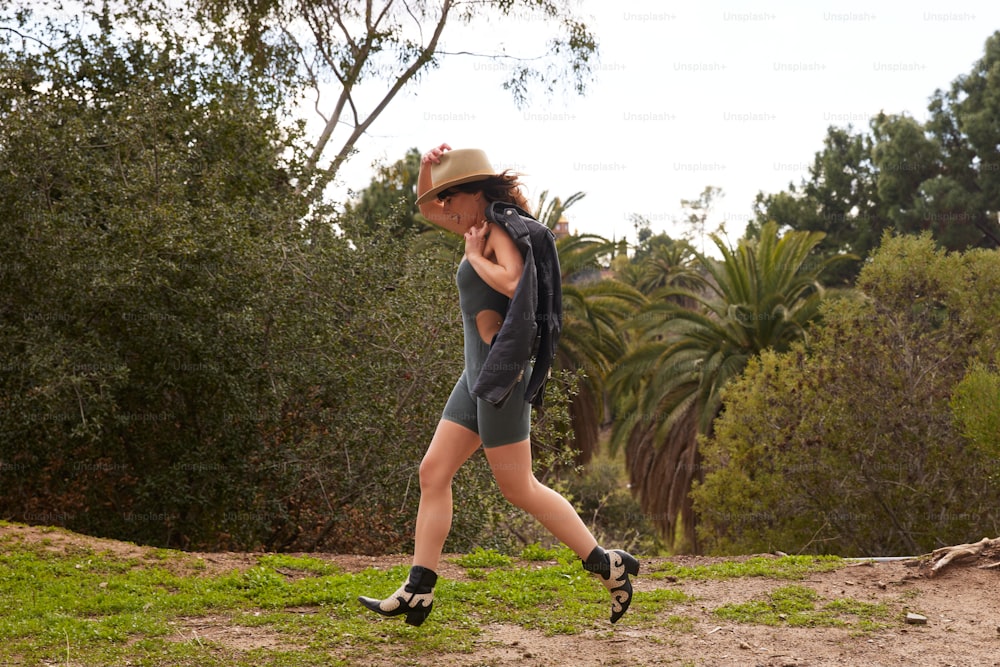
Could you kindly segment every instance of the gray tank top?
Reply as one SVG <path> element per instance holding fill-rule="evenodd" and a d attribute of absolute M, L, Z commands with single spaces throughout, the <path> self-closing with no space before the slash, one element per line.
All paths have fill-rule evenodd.
<path fill-rule="evenodd" d="M 489 343 L 482 341 L 476 326 L 476 315 L 483 310 L 493 310 L 505 317 L 509 304 L 509 298 L 489 286 L 479 275 L 468 261 L 463 258 L 456 271 L 456 282 L 458 287 L 460 307 L 463 317 L 465 360 L 466 368 L 472 371 L 479 371 L 489 350 Z"/>
<path fill-rule="evenodd" d="M 460 307 L 463 314 L 474 318 L 480 311 L 490 309 L 505 315 L 509 304 L 509 299 L 489 286 L 479 275 L 468 261 L 463 258 L 456 273 L 456 281 L 459 291 Z"/>

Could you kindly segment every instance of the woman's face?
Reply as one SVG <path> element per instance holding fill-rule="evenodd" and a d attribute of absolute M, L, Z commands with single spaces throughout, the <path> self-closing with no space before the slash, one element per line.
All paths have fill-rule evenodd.
<path fill-rule="evenodd" d="M 443 208 L 443 212 L 458 229 L 460 233 L 464 233 L 473 226 L 477 225 L 485 219 L 485 201 L 481 192 L 472 193 L 447 190 L 439 195 Z"/>

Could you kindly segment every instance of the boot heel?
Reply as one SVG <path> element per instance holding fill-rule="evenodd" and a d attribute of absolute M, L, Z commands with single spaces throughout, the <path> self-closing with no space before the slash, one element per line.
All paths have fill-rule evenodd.
<path fill-rule="evenodd" d="M 405 616 L 405 622 L 410 625 L 418 627 L 427 619 L 431 611 L 431 607 L 427 607 L 426 609 L 418 609 L 407 612 Z"/>
<path fill-rule="evenodd" d="M 629 575 L 636 576 L 638 575 L 640 567 L 639 561 L 628 553 L 619 551 L 623 559 L 626 571 Z"/>

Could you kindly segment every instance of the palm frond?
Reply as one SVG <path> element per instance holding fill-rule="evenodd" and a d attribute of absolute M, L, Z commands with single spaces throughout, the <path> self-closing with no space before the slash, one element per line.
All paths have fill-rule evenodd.
<path fill-rule="evenodd" d="M 683 523 L 685 541 L 694 546 L 694 516 L 688 493 L 698 474 L 697 435 L 711 433 L 714 420 L 721 410 L 723 388 L 743 371 L 750 358 L 767 348 L 784 349 L 803 336 L 807 326 L 817 317 L 824 293 L 817 276 L 840 256 L 810 263 L 813 251 L 824 236 L 820 233 L 790 232 L 780 237 L 775 223 L 767 223 L 757 239 L 744 239 L 734 249 L 713 235 L 721 260 L 695 253 L 698 270 L 687 269 L 682 273 L 687 282 L 667 281 L 651 292 L 649 302 L 624 324 L 631 347 L 607 380 L 617 420 L 612 429 L 612 446 L 626 448 L 629 471 L 643 506 L 655 514 L 666 539 L 673 540 L 677 526 Z"/>

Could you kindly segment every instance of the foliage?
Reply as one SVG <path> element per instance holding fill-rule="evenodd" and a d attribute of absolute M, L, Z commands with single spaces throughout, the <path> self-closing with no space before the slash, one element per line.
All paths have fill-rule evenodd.
<path fill-rule="evenodd" d="M 609 252 L 610 244 L 603 238 L 591 235 L 570 235 L 557 242 L 563 276 L 563 326 L 556 362 L 558 368 L 572 370 L 579 375 L 579 388 L 573 399 L 571 409 L 575 448 L 580 452 L 579 461 L 584 464 L 597 453 L 601 427 L 605 420 L 605 377 L 624 352 L 625 346 L 621 325 L 645 299 L 641 293 L 617 279 L 599 276 L 599 258 Z"/>
<path fill-rule="evenodd" d="M 295 136 L 283 131 L 276 88 L 247 74 L 239 60 L 222 51 L 209 64 L 176 34 L 162 43 L 116 39 L 111 31 L 116 18 L 105 13 L 45 27 L 25 22 L 21 29 L 43 33 L 48 47 L 3 32 L 0 162 L 2 282 L 0 404 L 0 458 L 4 461 L 1 505 L 5 515 L 163 544 L 214 544 L 230 535 L 235 543 L 255 543 L 262 533 L 258 517 L 279 511 L 258 495 L 265 486 L 280 498 L 286 481 L 272 473 L 287 461 L 280 444 L 295 424 L 283 425 L 278 416 L 296 413 L 298 399 L 272 354 L 284 352 L 276 331 L 286 322 L 286 299 L 306 288 L 293 270 L 302 238 L 293 224 L 305 202 L 293 197 L 288 183 L 298 168 Z M 87 18 L 94 19 L 100 30 L 80 30 Z"/>
<path fill-rule="evenodd" d="M 697 253 L 687 241 L 675 241 L 665 234 L 650 237 L 647 243 L 637 248 L 632 261 L 621 270 L 621 279 L 639 290 L 651 300 L 660 300 L 658 292 L 666 291 L 665 298 L 693 307 L 694 303 L 681 297 L 673 292 L 678 288 L 695 290 L 700 284 L 694 268 L 697 264 Z"/>
<path fill-rule="evenodd" d="M 977 448 L 990 459 L 1000 459 L 1000 412 L 997 408 L 1000 404 L 1000 373 L 990 369 L 978 362 L 955 387 L 950 404 L 955 416 L 956 426 L 972 445 Z M 1000 466 L 996 472 L 1000 474 Z"/>
<path fill-rule="evenodd" d="M 534 218 L 554 231 L 556 231 L 558 225 L 565 217 L 564 212 L 586 196 L 584 192 L 577 192 L 571 195 L 565 200 L 557 196 L 549 199 L 547 190 L 540 193 L 537 206 L 533 214 Z"/>
<path fill-rule="evenodd" d="M 790 184 L 788 191 L 767 195 L 759 193 L 755 201 L 756 220 L 749 225 L 747 232 L 753 236 L 766 221 L 776 221 L 780 226 L 802 231 L 821 232 L 825 234 L 816 249 L 817 257 L 824 258 L 846 251 L 856 257 L 852 262 L 841 262 L 829 267 L 820 277 L 826 285 L 843 285 L 853 282 L 864 258 L 877 246 L 888 223 L 880 207 L 877 191 L 877 172 L 871 161 L 872 140 L 870 136 L 845 128 L 830 127 L 824 140 L 823 150 L 816 153 L 808 176 L 798 185 Z"/>
<path fill-rule="evenodd" d="M 645 510 L 668 540 L 676 538 L 679 525 L 685 528 L 686 548 L 696 548 L 692 507 L 687 494 L 700 469 L 697 434 L 707 434 L 722 405 L 721 388 L 741 373 L 748 360 L 767 348 L 783 349 L 803 336 L 807 326 L 816 318 L 823 291 L 817 279 L 825 264 L 810 263 L 810 253 L 822 237 L 821 233 L 791 232 L 780 238 L 775 224 L 767 224 L 757 239 L 743 239 L 734 251 L 713 235 L 722 261 L 696 254 L 702 272 L 684 274 L 701 288 L 698 292 L 680 287 L 661 288 L 654 299 L 635 316 L 628 327 L 634 333 L 631 348 L 608 378 L 617 417 L 611 432 L 611 445 L 626 451 L 631 480 Z M 678 297 L 698 305 L 692 310 L 674 300 Z"/>
<path fill-rule="evenodd" d="M 707 474 L 692 494 L 699 517 L 699 533 L 709 551 L 725 553 L 770 550 L 869 556 L 923 553 L 943 545 L 963 542 L 1000 528 L 1000 517 L 992 500 L 998 491 L 994 465 L 984 451 L 968 446 L 956 427 L 948 404 L 969 363 L 996 354 L 995 320 L 1000 314 L 1000 303 L 982 298 L 1000 288 L 997 252 L 983 250 L 949 254 L 936 249 L 930 236 L 888 237 L 858 278 L 863 297 L 832 300 L 825 305 L 822 324 L 813 329 L 808 346 L 800 345 L 787 352 L 764 351 L 725 392 L 726 409 L 716 423 L 714 435 L 701 442 Z"/>
<path fill-rule="evenodd" d="M 822 151 L 817 153 L 807 179 L 781 193 L 757 196 L 757 226 L 769 219 L 798 230 L 819 230 L 828 233 L 820 254 L 848 251 L 863 260 L 876 248 L 884 230 L 917 234 L 928 230 L 945 249 L 960 250 L 978 246 L 993 247 L 1000 245 L 1000 229 L 995 216 L 1000 207 L 1000 112 L 995 102 L 1000 86 L 1000 31 L 987 38 L 983 56 L 968 73 L 956 78 L 947 91 L 936 90 L 929 100 L 929 120 L 923 124 L 906 115 L 873 114 L 867 133 L 856 132 L 851 128 L 829 127 Z M 833 284 L 851 282 L 861 267 L 861 263 L 838 266 L 836 272 L 823 277 Z"/>
<path fill-rule="evenodd" d="M 360 230 L 368 223 L 341 217 L 339 223 L 352 240 L 350 251 L 331 254 L 323 259 L 319 288 L 324 303 L 300 303 L 301 313 L 322 326 L 323 334 L 314 333 L 309 350 L 318 364 L 310 411 L 322 430 L 296 444 L 299 483 L 287 503 L 297 510 L 295 525 L 304 529 L 294 538 L 298 548 L 367 553 L 406 550 L 419 496 L 418 465 L 461 366 L 461 324 L 457 312 L 451 268 L 424 254 L 410 252 L 410 240 L 393 237 L 387 224 L 369 235 Z M 478 503 L 479 495 L 490 496 L 484 480 L 467 471 L 456 480 L 456 502 Z M 460 546 L 479 532 L 480 517 L 457 517 L 454 534 Z"/>
<path fill-rule="evenodd" d="M 379 166 L 370 183 L 360 194 L 357 200 L 345 204 L 345 214 L 362 223 L 364 232 L 368 234 L 387 231 L 398 236 L 402 236 L 426 229 L 429 223 L 421 223 L 417 213 L 416 198 L 416 187 L 420 166 L 420 152 L 415 148 L 411 148 L 402 159 L 389 166 Z"/>
<path fill-rule="evenodd" d="M 537 561 L 556 560 L 560 553 L 567 548 L 562 546 L 562 549 L 554 548 L 545 548 L 538 544 L 529 544 L 524 547 L 519 555 L 522 560 L 529 561 Z M 576 555 L 570 552 L 575 560 Z"/>
<path fill-rule="evenodd" d="M 322 203 L 305 200 L 291 185 L 307 169 L 298 136 L 283 129 L 284 91 L 250 72 L 238 53 L 208 52 L 162 25 L 161 40 L 134 41 L 113 30 L 126 19 L 106 14 L 85 14 L 65 24 L 36 25 L 27 17 L 18 32 L 2 32 L 0 107 L 0 287 L 0 507 L 6 516 L 152 544 L 206 548 L 322 549 L 373 552 L 405 549 L 416 509 L 418 462 L 461 365 L 461 326 L 455 310 L 453 266 L 411 248 L 411 238 L 372 218 L 331 217 Z M 480 509 L 499 496 L 483 471 L 472 469 L 456 479 L 456 501 Z M 456 521 L 451 548 L 468 546 L 481 534 L 488 512 L 466 512 Z"/>
<path fill-rule="evenodd" d="M 335 177 L 341 165 L 350 157 L 358 140 L 402 90 L 438 65 L 442 59 L 469 53 L 445 49 L 449 36 L 461 40 L 463 27 L 494 21 L 515 27 L 476 34 L 476 55 L 494 59 L 507 76 L 502 85 L 522 105 L 537 84 L 549 93 L 565 86 L 581 94 L 591 75 L 591 61 L 597 51 L 596 39 L 568 0 L 492 0 L 470 3 L 447 0 L 440 2 L 385 0 L 363 3 L 340 0 L 260 0 L 249 4 L 240 0 L 187 0 L 198 23 L 209 24 L 219 42 L 240 46 L 259 68 L 293 69 L 310 92 L 323 129 L 315 139 L 307 163 L 319 176 L 304 188 L 318 191 Z M 547 50 L 519 55 L 507 49 L 503 40 L 483 40 L 483 35 L 517 34 L 516 25 L 525 22 L 548 27 Z M 328 166 L 320 166 L 329 143 L 339 130 L 348 132 Z M 332 82 L 331 102 L 322 94 Z"/>
<path fill-rule="evenodd" d="M 579 475 L 568 477 L 565 489 L 567 495 L 599 543 L 612 545 L 633 553 L 655 554 L 663 551 L 663 546 L 651 521 L 645 515 L 627 483 L 628 476 L 622 456 L 613 457 L 607 453 L 602 453 L 590 459 Z"/>

